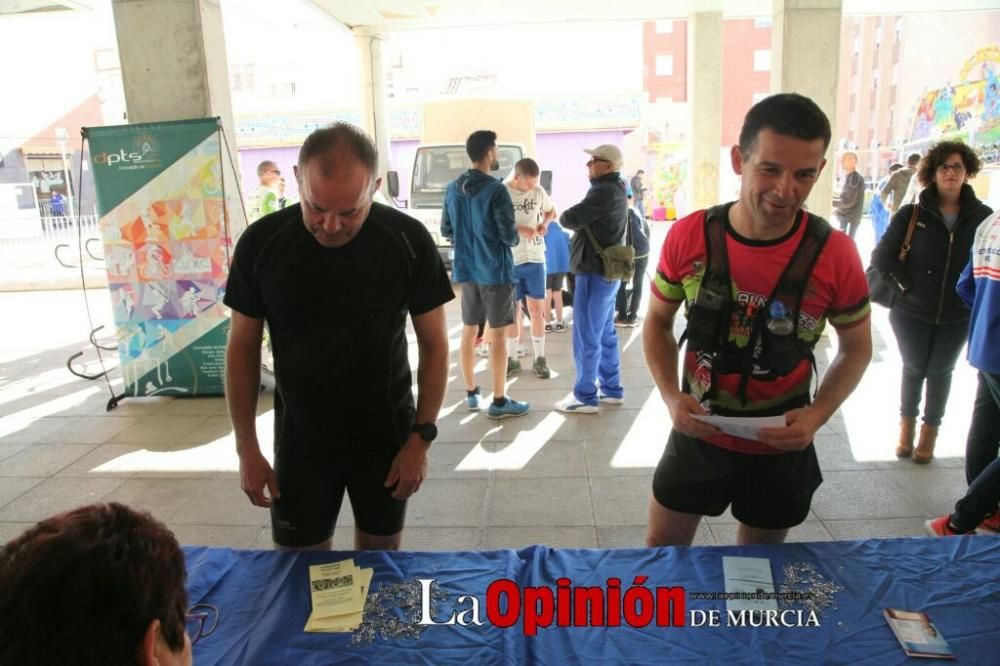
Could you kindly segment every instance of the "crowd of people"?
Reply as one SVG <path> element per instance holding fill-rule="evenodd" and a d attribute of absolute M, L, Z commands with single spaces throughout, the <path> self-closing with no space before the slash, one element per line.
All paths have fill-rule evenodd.
<path fill-rule="evenodd" d="M 470 168 L 447 186 L 440 230 L 455 248 L 450 276 L 426 227 L 398 210 L 372 201 L 379 186 L 377 149 L 365 132 L 343 122 L 315 131 L 306 139 L 294 170 L 301 204 L 265 210 L 280 191 L 280 173 L 273 163 L 261 164 L 261 216 L 238 240 L 224 301 L 233 312 L 226 361 L 226 394 L 239 456 L 240 484 L 250 503 L 270 510 L 273 542 L 282 549 L 329 549 L 346 491 L 354 513 L 356 549 L 399 549 L 408 499 L 422 487 L 448 380 L 449 348 L 444 306 L 460 291 L 462 327 L 459 358 L 466 408 L 496 419 L 524 416 L 533 406 L 507 395 L 506 378 L 521 371 L 518 353 L 526 313 L 535 375 L 547 380 L 546 334 L 567 330 L 563 284 L 572 275 L 573 393 L 553 407 L 567 414 L 593 414 L 626 401 L 616 326 L 636 326 L 643 291 L 651 293 L 642 332 L 645 360 L 671 421 L 670 435 L 654 475 L 648 503 L 647 546 L 690 545 L 702 518 L 730 510 L 739 523 L 738 544 L 777 543 L 805 519 L 822 478 L 813 439 L 859 383 L 872 357 L 871 308 L 863 263 L 854 242 L 863 191 L 850 179 L 834 206 L 838 230 L 803 206 L 824 169 L 832 132 L 828 118 L 810 98 L 778 93 L 752 106 L 729 158 L 740 181 L 739 198 L 685 216 L 670 228 L 650 280 L 646 275 L 650 231 L 642 213 L 642 171 L 628 182 L 620 148 L 607 144 L 585 150 L 589 190 L 581 201 L 559 212 L 539 183 L 539 164 L 522 158 L 504 182 L 492 176 L 498 157 L 496 132 L 474 131 L 465 142 Z M 980 378 L 965 460 L 969 490 L 951 514 L 927 521 L 928 533 L 944 536 L 1000 527 L 1000 355 L 989 336 L 1000 327 L 1000 218 L 979 200 L 967 182 L 981 167 L 976 154 L 962 143 L 942 142 L 896 170 L 880 188 L 891 217 L 871 264 L 900 290 L 889 317 L 903 359 L 897 456 L 930 463 L 945 411 L 953 369 L 964 344 Z M 200 617 L 187 609 L 183 559 L 174 536 L 152 517 L 112 503 L 81 508 L 38 524 L 0 550 L 0 636 L 0 663 L 72 664 L 87 649 L 85 663 L 191 663 L 186 620 Z M 275 358 L 274 465 L 261 452 L 255 423 L 264 324 Z M 781 417 L 784 425 L 762 428 L 753 439 L 728 433 L 709 417 Z M 822 377 L 816 378 L 814 348 L 828 324 L 836 334 L 836 353 Z M 489 341 L 490 395 L 477 384 L 474 345 L 480 335 Z M 631 279 L 609 271 L 610 248 L 633 247 Z M 416 397 L 407 349 L 408 320 L 417 339 Z M 855 175 L 856 155 L 841 158 L 843 171 Z M 683 307 L 687 329 L 676 337 L 674 324 Z M 921 187 L 911 203 L 903 203 L 914 178 Z"/>

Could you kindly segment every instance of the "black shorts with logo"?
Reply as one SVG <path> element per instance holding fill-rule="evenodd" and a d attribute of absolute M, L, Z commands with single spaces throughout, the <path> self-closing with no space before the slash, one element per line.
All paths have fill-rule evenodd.
<path fill-rule="evenodd" d="M 719 517 L 731 503 L 733 516 L 743 524 L 760 529 L 786 529 L 802 523 L 808 515 L 813 493 L 823 481 L 813 443 L 803 450 L 772 455 L 759 455 L 734 452 L 672 430 L 667 445 L 653 477 L 653 497 L 663 506 L 674 511 Z"/>
<path fill-rule="evenodd" d="M 286 459 L 276 454 L 275 471 L 281 496 L 273 502 L 271 510 L 272 536 L 275 543 L 287 547 L 304 547 L 317 544 L 332 538 L 346 489 L 349 496 L 357 529 L 376 536 L 388 536 L 400 532 L 404 525 L 406 501 L 392 498 L 395 487 L 386 488 L 384 484 L 392 462 L 399 450 L 399 444 L 387 445 L 366 450 L 340 452 L 324 457 L 312 456 Z"/>

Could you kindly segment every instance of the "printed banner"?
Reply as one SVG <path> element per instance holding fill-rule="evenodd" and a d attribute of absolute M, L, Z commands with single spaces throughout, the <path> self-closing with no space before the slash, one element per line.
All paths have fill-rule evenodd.
<path fill-rule="evenodd" d="M 220 133 L 217 118 L 83 129 L 89 143 L 107 270 L 126 396 L 223 394 L 224 354 L 230 319 L 222 303 L 232 242 L 227 232 L 223 193 Z"/>

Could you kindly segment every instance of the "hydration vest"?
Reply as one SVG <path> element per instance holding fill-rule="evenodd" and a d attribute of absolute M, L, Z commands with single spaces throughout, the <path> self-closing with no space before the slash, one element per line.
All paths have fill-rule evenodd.
<path fill-rule="evenodd" d="M 715 398 L 715 375 L 740 373 L 739 400 L 746 405 L 746 389 L 754 364 L 754 354 L 760 341 L 761 347 L 759 365 L 779 376 L 790 374 L 803 360 L 809 360 L 815 372 L 816 366 L 812 350 L 814 344 L 807 343 L 798 336 L 799 315 L 803 295 L 814 266 L 831 232 L 831 226 L 821 218 L 804 212 L 806 227 L 798 246 L 763 307 L 754 316 L 746 346 L 739 347 L 729 340 L 729 336 L 734 307 L 726 241 L 726 215 L 728 204 L 707 209 L 705 220 L 706 269 L 694 301 L 687 308 L 687 327 L 680 340 L 681 345 L 687 341 L 687 351 L 709 355 L 711 359 L 711 385 L 704 399 Z M 776 407 L 775 412 L 780 413 L 793 405 L 785 404 Z"/>

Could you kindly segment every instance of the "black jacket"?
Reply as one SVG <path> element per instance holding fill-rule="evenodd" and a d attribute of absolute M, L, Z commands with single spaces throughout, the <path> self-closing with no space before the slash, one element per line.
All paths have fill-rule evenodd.
<path fill-rule="evenodd" d="M 625 186 L 617 172 L 612 172 L 593 180 L 584 200 L 564 211 L 560 218 L 560 225 L 574 231 L 571 249 L 571 270 L 575 273 L 602 273 L 603 269 L 589 236 L 583 229 L 589 226 L 601 247 L 625 244 L 628 205 Z"/>
<path fill-rule="evenodd" d="M 626 238 L 626 242 L 634 248 L 636 258 L 648 257 L 650 250 L 650 244 L 649 239 L 650 231 L 649 227 L 644 218 L 639 215 L 635 208 L 630 206 L 628 209 L 628 215 L 629 227 Z"/>
<path fill-rule="evenodd" d="M 873 252 L 872 265 L 896 279 L 905 290 L 894 306 L 912 317 L 935 323 L 969 320 L 970 311 L 957 295 L 955 289 L 958 278 L 969 260 L 971 248 L 977 226 L 991 214 L 992 210 L 977 198 L 971 186 L 963 185 L 959 198 L 960 210 L 954 230 L 950 233 L 941 215 L 936 185 L 930 185 L 921 192 L 918 205 L 919 210 L 909 253 L 904 264 L 899 263 L 898 256 L 912 215 L 913 205 L 905 205 L 894 215 L 886 233 Z"/>

